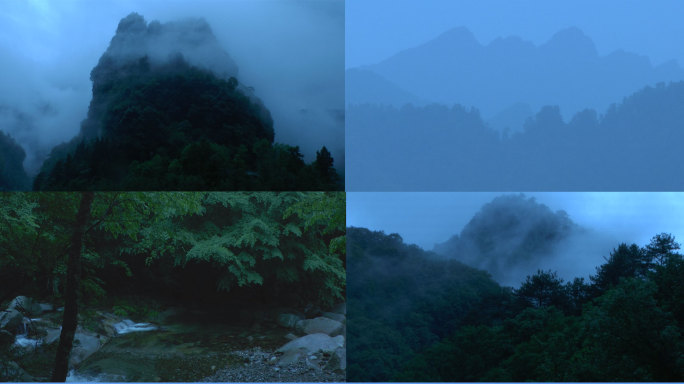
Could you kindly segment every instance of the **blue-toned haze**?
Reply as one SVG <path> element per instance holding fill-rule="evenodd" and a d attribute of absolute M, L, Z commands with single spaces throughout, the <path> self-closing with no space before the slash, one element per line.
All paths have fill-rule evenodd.
<path fill-rule="evenodd" d="M 684 189 L 684 172 L 679 154 L 684 135 L 682 130 L 684 94 L 684 47 L 679 43 L 684 37 L 684 29 L 676 15 L 684 14 L 684 3 L 669 1 L 424 1 L 351 1 L 346 4 L 346 186 L 349 191 L 674 191 Z"/>
<path fill-rule="evenodd" d="M 646 245 L 653 236 L 662 232 L 671 233 L 680 243 L 684 241 L 684 193 L 524 193 L 525 198 L 516 203 L 531 198 L 549 208 L 547 220 L 559 211 L 565 211 L 569 219 L 582 229 L 573 233 L 568 232 L 568 236 L 560 241 L 552 254 L 542 255 L 533 265 L 511 270 L 505 283 L 512 283 L 539 268 L 559 270 L 559 275 L 567 279 L 576 276 L 586 277 L 594 272 L 595 267 L 605 262 L 604 258 L 621 243 Z M 451 193 L 353 192 L 347 194 L 347 225 L 400 234 L 406 243 L 415 244 L 426 250 L 432 250 L 435 245 L 445 242 L 454 235 L 460 235 L 477 214 L 482 212 L 483 206 L 502 196 L 518 196 L 514 194 L 488 193 Z M 528 213 L 518 218 L 519 240 L 526 236 L 524 221 L 535 222 L 534 215 Z M 508 219 L 502 214 L 486 217 L 495 225 Z M 494 239 L 498 234 L 489 233 Z"/>
<path fill-rule="evenodd" d="M 582 30 L 593 39 L 600 54 L 607 54 L 618 49 L 649 55 L 654 64 L 661 64 L 672 59 L 678 60 L 680 65 L 684 65 L 684 46 L 680 43 L 684 37 L 684 23 L 680 23 L 684 10 L 684 3 L 676 0 L 647 1 L 643 0 L 564 0 L 550 1 L 528 0 L 427 0 L 423 1 L 407 0 L 348 0 L 345 5 L 346 13 L 345 68 L 374 64 L 402 50 L 419 45 L 454 27 L 464 26 L 471 30 L 480 43 L 487 44 L 499 37 L 515 35 L 540 45 L 560 29 L 574 26 Z"/>
<path fill-rule="evenodd" d="M 344 69 L 344 2 L 340 0 L 321 1 L 289 0 L 284 1 L 140 0 L 104 0 L 100 1 L 72 0 L 1 0 L 0 5 L 0 95 L 0 130 L 10 134 L 28 152 L 25 164 L 30 174 L 36 172 L 44 157 L 54 145 L 70 139 L 78 133 L 80 123 L 86 116 L 91 95 L 90 73 L 109 44 L 121 19 L 136 11 L 148 21 L 158 20 L 163 23 L 190 18 L 204 18 L 210 26 L 220 45 L 237 64 L 240 83 L 253 87 L 257 96 L 262 99 L 273 115 L 276 141 L 299 146 L 309 162 L 315 157 L 315 151 L 325 144 L 330 149 L 338 166 L 344 163 L 344 123 L 343 119 Z"/>

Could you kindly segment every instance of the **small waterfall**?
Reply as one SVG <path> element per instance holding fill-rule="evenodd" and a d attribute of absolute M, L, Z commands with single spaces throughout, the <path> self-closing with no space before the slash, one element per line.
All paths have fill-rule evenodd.
<path fill-rule="evenodd" d="M 28 335 L 28 320 L 25 318 L 23 318 L 21 323 L 18 327 L 17 332 L 17 336 L 21 335 L 26 336 Z"/>
<path fill-rule="evenodd" d="M 137 332 L 157 330 L 158 327 L 149 323 L 136 323 L 127 319 L 114 325 L 114 327 L 118 334 L 125 334 L 133 332 Z"/>
<path fill-rule="evenodd" d="M 21 325 L 19 325 L 17 330 L 18 332 L 15 339 L 15 344 L 21 347 L 36 347 L 41 344 L 42 341 L 39 339 L 33 339 L 29 338 L 29 326 L 32 321 L 41 320 L 39 319 L 31 319 L 23 318 Z"/>

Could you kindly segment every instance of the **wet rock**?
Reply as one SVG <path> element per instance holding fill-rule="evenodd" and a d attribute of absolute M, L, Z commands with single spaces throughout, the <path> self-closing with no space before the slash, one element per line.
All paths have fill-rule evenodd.
<path fill-rule="evenodd" d="M 44 339 L 45 344 L 51 344 L 59 340 L 61 332 L 61 328 L 49 328 L 47 329 L 46 330 L 46 335 Z"/>
<path fill-rule="evenodd" d="M 277 324 L 281 326 L 286 328 L 290 328 L 294 329 L 298 321 L 302 320 L 302 317 L 298 315 L 289 313 L 282 313 L 278 315 L 277 320 Z"/>
<path fill-rule="evenodd" d="M 100 326 L 97 331 L 101 331 L 104 335 L 108 337 L 112 337 L 118 334 L 117 324 L 121 322 L 120 318 L 110 314 L 99 312 L 98 311 L 98 315 L 100 319 Z"/>
<path fill-rule="evenodd" d="M 23 331 L 23 316 L 20 312 L 15 309 L 9 309 L 0 313 L 0 330 L 5 330 L 10 332 L 14 334 L 18 333 L 21 328 Z"/>
<path fill-rule="evenodd" d="M 331 356 L 329 360 L 324 369 L 331 371 L 346 371 L 346 348 L 340 348 L 335 351 Z"/>
<path fill-rule="evenodd" d="M 20 310 L 21 309 L 29 310 L 33 303 L 33 301 L 29 298 L 25 296 L 17 296 L 10 302 L 7 308 L 8 309 L 16 309 Z"/>
<path fill-rule="evenodd" d="M 341 322 L 325 317 L 317 317 L 317 318 L 306 320 L 302 320 L 298 321 L 296 325 L 298 331 L 308 334 L 312 334 L 321 333 L 331 336 L 336 336 L 342 334 L 344 326 Z"/>
<path fill-rule="evenodd" d="M 311 356 L 308 356 L 305 360 L 306 365 L 310 368 L 318 372 L 318 373 L 322 372 L 322 368 L 317 364 L 316 364 L 315 360 L 317 359 L 315 355 Z"/>
<path fill-rule="evenodd" d="M 306 356 L 306 351 L 302 349 L 293 349 L 289 350 L 282 355 L 278 361 L 277 365 L 281 367 L 285 366 L 290 365 L 296 362 L 302 358 Z"/>
<path fill-rule="evenodd" d="M 291 333 L 287 333 L 289 334 L 285 335 L 285 338 L 289 340 L 293 340 L 297 338 L 297 336 Z"/>
<path fill-rule="evenodd" d="M 340 335 L 332 337 L 322 333 L 317 333 L 304 336 L 289 342 L 276 351 L 286 353 L 293 350 L 298 350 L 302 349 L 308 353 L 311 352 L 315 353 L 319 351 L 331 353 L 344 345 L 344 337 Z"/>
<path fill-rule="evenodd" d="M 322 316 L 330 319 L 338 321 L 342 323 L 345 323 L 346 321 L 346 316 L 342 314 L 330 312 L 324 312 Z"/>
<path fill-rule="evenodd" d="M 8 309 L 15 309 L 30 316 L 37 316 L 47 311 L 51 311 L 55 308 L 49 304 L 44 304 L 38 303 L 34 300 L 28 297 L 24 296 L 18 296 L 12 300 L 8 306 Z"/>
<path fill-rule="evenodd" d="M 70 364 L 75 366 L 97 351 L 106 342 L 106 338 L 104 338 L 100 335 L 87 331 L 86 331 L 79 327 L 74 337 L 74 345 L 70 357 Z"/>

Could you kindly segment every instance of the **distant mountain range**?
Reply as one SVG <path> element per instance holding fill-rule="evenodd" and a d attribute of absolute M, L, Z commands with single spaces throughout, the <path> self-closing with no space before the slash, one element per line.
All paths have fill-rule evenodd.
<path fill-rule="evenodd" d="M 681 144 L 684 140 L 684 81 L 642 88 L 600 114 L 593 110 L 583 110 L 565 122 L 558 107 L 546 106 L 524 122 L 523 132 L 508 135 L 496 131 L 484 120 L 476 109 L 455 105 L 450 107 L 435 104 L 422 107 L 406 106 L 400 108 L 367 104 L 349 106 L 346 113 L 347 181 L 346 186 L 348 191 L 567 191 L 681 191 L 684 186 Z"/>
<path fill-rule="evenodd" d="M 468 29 L 459 26 L 419 46 L 402 51 L 377 64 L 346 70 L 346 104 L 374 103 L 401 106 L 408 103 L 418 105 L 436 102 L 449 105 L 458 104 L 479 109 L 484 119 L 495 128 L 519 128 L 527 116 L 547 105 L 558 105 L 565 120 L 584 109 L 591 108 L 602 112 L 612 104 L 648 85 L 684 79 L 684 70 L 674 61 L 655 66 L 644 56 L 619 50 L 604 56 L 599 55 L 592 40 L 577 28 L 567 28 L 556 33 L 544 44 L 536 45 L 519 37 L 498 38 L 487 45 L 480 44 Z"/>

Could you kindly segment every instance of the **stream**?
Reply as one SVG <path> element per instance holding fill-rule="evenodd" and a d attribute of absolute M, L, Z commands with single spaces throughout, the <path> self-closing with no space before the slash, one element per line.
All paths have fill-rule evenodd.
<path fill-rule="evenodd" d="M 275 325 L 247 325 L 222 321 L 200 313 L 185 312 L 169 317 L 157 324 L 141 323 L 125 320 L 115 325 L 118 335 L 112 338 L 101 348 L 79 364 L 76 368 L 70 371 L 67 381 L 74 382 L 84 381 L 151 382 L 159 382 L 198 381 L 211 375 L 220 369 L 233 367 L 245 363 L 244 358 L 234 352 L 258 347 L 265 351 L 272 351 L 287 342 L 285 335 L 287 331 Z"/>

